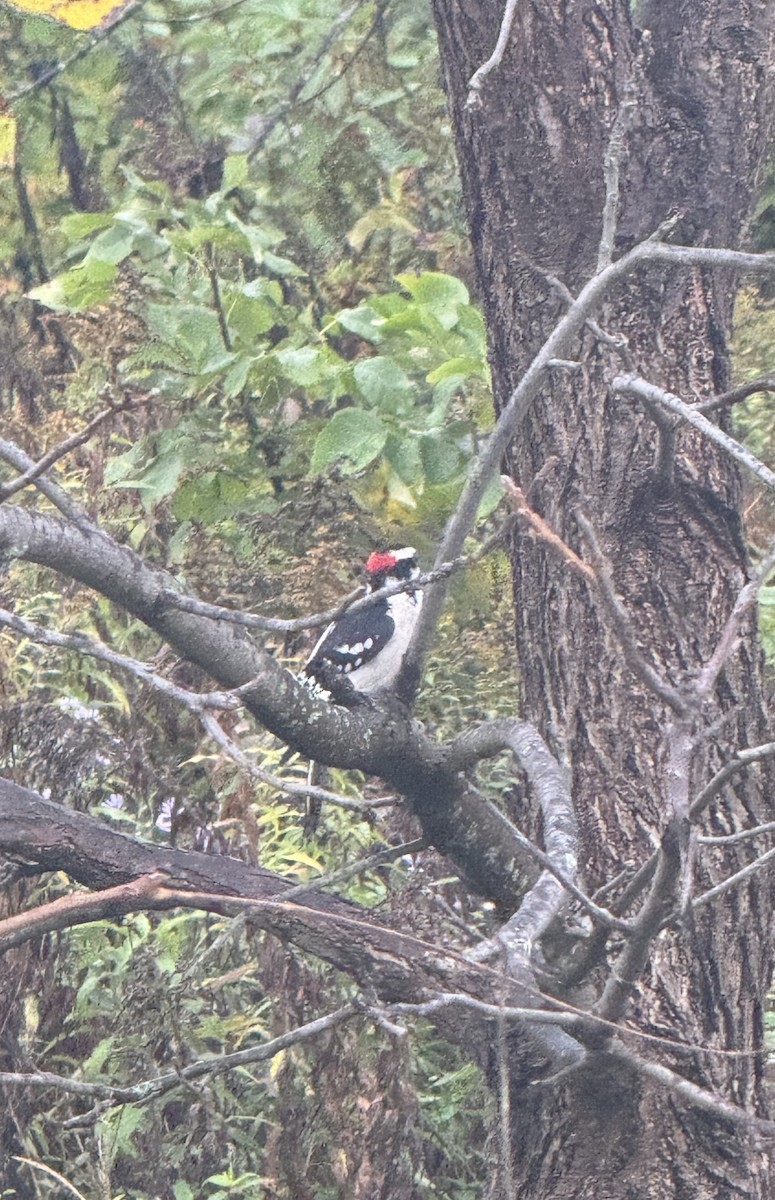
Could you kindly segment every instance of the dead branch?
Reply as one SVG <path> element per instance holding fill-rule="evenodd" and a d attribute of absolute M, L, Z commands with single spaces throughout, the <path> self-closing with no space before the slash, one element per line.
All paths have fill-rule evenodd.
<path fill-rule="evenodd" d="M 559 536 L 540 515 L 530 508 L 523 491 L 509 476 L 501 475 L 501 481 L 509 503 L 518 519 L 569 565 L 575 571 L 592 584 L 596 581 L 595 573 Z"/>
<path fill-rule="evenodd" d="M 478 68 L 469 81 L 468 86 L 469 90 L 467 104 L 472 107 L 481 102 L 479 96 L 484 78 L 501 63 L 511 34 L 517 7 L 519 0 L 506 0 L 504 11 L 495 48 L 489 59 Z"/>
<path fill-rule="evenodd" d="M 64 489 L 53 479 L 38 477 L 33 480 L 36 487 L 62 514 L 66 519 L 83 531 L 95 530 L 97 527 L 80 506 L 76 504 Z M 0 458 L 22 473 L 30 471 L 36 463 L 14 443 L 0 438 Z"/>

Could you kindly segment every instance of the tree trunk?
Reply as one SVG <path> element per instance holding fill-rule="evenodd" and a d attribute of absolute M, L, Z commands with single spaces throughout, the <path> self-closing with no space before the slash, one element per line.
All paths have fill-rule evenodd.
<path fill-rule="evenodd" d="M 606 194 L 604 164 L 609 146 L 622 141 L 620 200 L 615 256 L 654 231 L 672 211 L 682 214 L 675 240 L 695 245 L 738 246 L 766 138 L 765 62 L 775 11 L 757 0 L 692 0 L 638 5 L 637 25 L 625 0 L 520 0 L 504 59 L 482 82 L 479 103 L 467 103 L 469 78 L 495 47 L 502 10 L 481 0 L 436 0 L 436 17 L 490 342 L 496 405 L 500 409 L 565 306 L 547 273 L 576 291 L 595 270 Z M 583 512 L 597 533 L 646 658 L 677 686 L 711 655 L 749 567 L 740 514 L 740 480 L 728 459 L 686 425 L 674 436 L 638 403 L 614 394 L 609 386 L 623 364 L 612 345 L 586 330 L 577 352 L 578 368 L 553 371 L 511 448 L 508 468 L 542 516 L 580 554 L 587 552 L 576 519 Z M 666 765 L 671 719 L 668 709 L 633 674 L 594 591 L 541 543 L 519 534 L 512 546 L 524 712 L 569 760 L 582 836 L 583 886 L 590 892 L 652 854 L 671 818 Z M 590 1067 L 552 1085 L 511 1089 L 513 1179 L 493 1181 L 490 1194 L 534 1198 L 769 1197 L 773 1192 L 767 1157 L 751 1136 L 694 1109 L 602 1054 Z M 699 1047 L 756 1051 L 762 1047 L 762 1015 L 771 974 L 769 879 L 761 872 L 661 935 L 624 1018 L 631 1026 Z M 729 272 L 645 266 L 594 317 L 609 334 L 626 339 L 633 370 L 691 402 L 724 391 L 729 379 L 727 344 L 736 281 Z M 740 646 L 728 661 L 701 722 L 690 766 L 695 795 L 734 749 L 768 740 L 760 656 L 752 617 Z M 761 1056 L 682 1052 L 637 1041 L 636 1049 L 756 1114 L 765 1112 Z M 719 833 L 773 819 L 764 773 L 757 768 L 740 773 L 703 818 L 703 832 Z M 696 895 L 762 852 L 749 843 L 701 853 L 693 880 Z M 618 951 L 575 977 L 559 963 L 556 985 L 579 1004 L 595 998 Z"/>

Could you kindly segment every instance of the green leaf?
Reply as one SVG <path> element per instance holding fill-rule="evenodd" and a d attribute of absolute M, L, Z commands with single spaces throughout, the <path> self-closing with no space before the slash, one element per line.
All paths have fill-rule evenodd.
<path fill-rule="evenodd" d="M 306 276 L 306 272 L 291 261 L 283 257 L 276 255 L 268 250 L 264 250 L 263 255 L 263 263 L 266 268 L 275 274 L 284 277 L 295 277 Z"/>
<path fill-rule="evenodd" d="M 477 519 L 482 520 L 489 516 L 499 505 L 503 499 L 503 487 L 497 474 L 487 487 L 477 510 Z"/>
<path fill-rule="evenodd" d="M 354 366 L 354 374 L 359 390 L 368 403 L 376 407 L 395 411 L 406 408 L 406 401 L 412 396 L 414 387 L 410 378 L 393 359 L 380 356 L 373 358 L 361 360 Z"/>
<path fill-rule="evenodd" d="M 428 483 L 433 485 L 446 483 L 460 471 L 462 463 L 460 452 L 456 446 L 437 436 L 428 435 L 420 440 L 420 450 L 424 472 Z"/>
<path fill-rule="evenodd" d="M 467 289 L 461 280 L 449 275 L 437 272 L 426 272 L 419 275 L 405 274 L 397 275 L 396 279 L 417 302 L 427 307 L 443 327 L 448 330 L 453 328 L 458 320 L 458 307 L 469 305 L 469 295 Z"/>
<path fill-rule="evenodd" d="M 306 346 L 298 348 L 289 348 L 276 352 L 275 357 L 282 367 L 284 373 L 291 382 L 303 387 L 311 387 L 318 383 L 323 375 L 325 364 L 320 350 L 312 346 Z"/>
<path fill-rule="evenodd" d="M 62 218 L 60 226 L 68 241 L 72 243 L 81 240 L 97 230 L 109 227 L 113 221 L 112 213 L 71 213 Z"/>
<path fill-rule="evenodd" d="M 116 273 L 115 264 L 92 261 L 78 266 L 29 291 L 27 296 L 56 311 L 79 311 L 97 306 L 108 301 L 112 293 L 112 283 Z"/>
<path fill-rule="evenodd" d="M 417 483 L 423 475 L 423 467 L 418 440 L 414 435 L 400 437 L 392 433 L 385 444 L 385 457 L 404 484 L 411 485 Z"/>
<path fill-rule="evenodd" d="M 90 246 L 84 262 L 99 262 L 117 264 L 125 259 L 133 252 L 136 230 L 133 226 L 120 222 L 115 222 L 95 239 Z"/>
<path fill-rule="evenodd" d="M 89 1056 L 81 1064 L 80 1070 L 86 1079 L 99 1075 L 117 1040 L 115 1035 L 110 1035 L 100 1040 Z"/>
<path fill-rule="evenodd" d="M 228 155 L 223 165 L 223 177 L 221 189 L 224 193 L 229 191 L 246 183 L 249 175 L 248 157 L 246 153 Z"/>
<path fill-rule="evenodd" d="M 188 1183 L 179 1179 L 172 1184 L 172 1189 L 174 1200 L 194 1200 L 194 1193 Z"/>
<path fill-rule="evenodd" d="M 468 356 L 464 356 L 446 360 L 426 376 L 427 382 L 435 385 L 450 378 L 458 378 L 463 379 L 469 375 L 482 373 L 483 364 L 482 360 Z"/>
<path fill-rule="evenodd" d="M 383 337 L 380 327 L 385 319 L 371 306 L 365 304 L 354 308 L 341 310 L 336 316 L 336 321 L 346 329 L 367 340 L 377 344 Z"/>
<path fill-rule="evenodd" d="M 355 408 L 349 408 L 338 411 L 319 434 L 314 445 L 309 471 L 314 474 L 320 473 L 327 467 L 338 461 L 342 471 L 346 474 L 354 473 L 368 466 L 381 452 L 387 439 L 387 431 L 375 413 Z"/>

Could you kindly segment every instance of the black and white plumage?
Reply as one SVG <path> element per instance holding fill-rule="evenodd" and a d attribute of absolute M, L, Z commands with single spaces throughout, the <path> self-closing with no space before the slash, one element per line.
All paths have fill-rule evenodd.
<path fill-rule="evenodd" d="M 422 605 L 422 591 L 418 589 L 402 592 L 353 613 L 347 611 L 327 628 L 316 645 L 301 674 L 302 679 L 320 693 L 329 696 L 331 681 L 338 676 L 346 678 L 358 692 L 371 695 L 390 689 L 396 681 Z M 389 584 L 416 579 L 420 574 L 415 548 L 405 547 L 397 550 L 371 553 L 366 565 L 368 595 Z"/>

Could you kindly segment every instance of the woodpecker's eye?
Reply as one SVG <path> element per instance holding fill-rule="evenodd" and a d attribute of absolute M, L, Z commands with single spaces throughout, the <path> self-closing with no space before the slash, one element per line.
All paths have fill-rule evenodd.
<path fill-rule="evenodd" d="M 412 573 L 417 567 L 417 563 L 416 559 L 404 559 L 398 561 L 392 570 L 391 574 L 401 579 L 407 579 L 411 577 Z"/>

